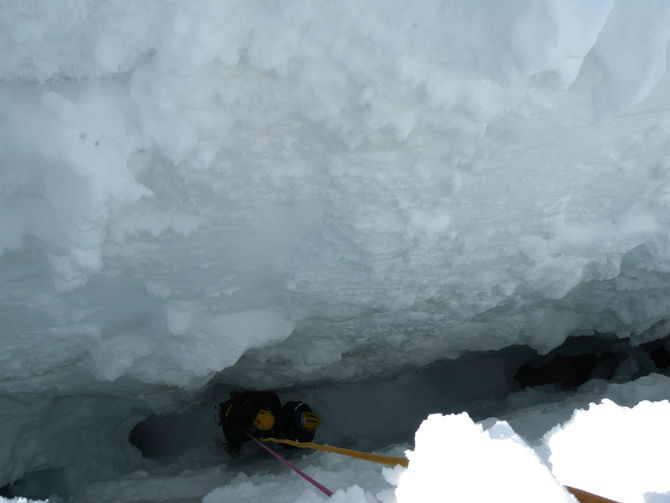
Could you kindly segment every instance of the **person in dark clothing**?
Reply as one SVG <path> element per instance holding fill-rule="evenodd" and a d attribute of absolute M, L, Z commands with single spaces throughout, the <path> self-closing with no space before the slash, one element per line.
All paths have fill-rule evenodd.
<path fill-rule="evenodd" d="M 242 443 L 251 440 L 244 432 L 246 431 L 255 436 L 259 434 L 266 434 L 274 429 L 276 423 L 276 419 L 280 411 L 281 405 L 280 401 L 275 393 L 268 391 L 255 392 L 249 391 L 231 393 L 231 398 L 218 406 L 219 426 L 220 424 L 227 442 L 226 451 L 233 457 L 238 457 Z"/>
<path fill-rule="evenodd" d="M 298 401 L 289 401 L 283 406 L 279 412 L 275 428 L 275 434 L 280 438 L 301 442 L 311 442 L 314 438 L 316 430 L 320 424 L 320 419 L 312 410 L 310 406 L 304 402 Z"/>

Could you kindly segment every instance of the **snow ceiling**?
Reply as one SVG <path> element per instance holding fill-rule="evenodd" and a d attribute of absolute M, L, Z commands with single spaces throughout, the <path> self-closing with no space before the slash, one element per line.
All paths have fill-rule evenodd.
<path fill-rule="evenodd" d="M 666 49 L 670 31 L 670 4 L 662 1 L 424 1 L 410 7 L 406 2 L 122 1 L 112 3 L 75 0 L 54 5 L 41 2 L 7 2 L 0 16 L 0 334 L 0 391 L 8 394 L 46 389 L 90 391 L 129 379 L 141 383 L 197 388 L 212 378 L 251 387 L 278 386 L 323 379 L 346 380 L 424 364 L 469 350 L 490 350 L 521 343 L 546 353 L 572 334 L 611 333 L 644 341 L 665 334 L 670 307 L 670 123 Z"/>

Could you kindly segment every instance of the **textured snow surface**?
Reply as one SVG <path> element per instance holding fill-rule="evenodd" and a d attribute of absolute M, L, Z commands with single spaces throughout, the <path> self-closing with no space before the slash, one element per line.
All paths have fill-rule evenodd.
<path fill-rule="evenodd" d="M 66 470 L 71 484 L 137 470 L 141 482 L 143 461 L 119 442 L 146 415 L 174 410 L 208 382 L 264 389 L 392 376 L 401 370 L 476 351 L 525 344 L 544 354 L 571 336 L 607 332 L 638 344 L 670 332 L 670 120 L 666 49 L 670 33 L 670 4 L 664 1 L 449 0 L 355 2 L 118 0 L 23 1 L 0 0 L 0 361 L 0 485 L 40 470 Z M 544 416 L 527 421 L 527 431 L 540 436 L 559 422 Z M 336 498 L 364 501 L 373 493 L 358 483 Z M 265 484 L 252 472 L 222 490 L 244 492 L 243 484 Z M 59 433 L 52 441 L 45 433 L 81 431 L 85 444 Z M 269 495 L 279 481 L 267 480 Z"/>
<path fill-rule="evenodd" d="M 0 128 L 2 140 L 0 182 L 0 270 L 5 348 L 0 373 L 4 389 L 22 390 L 65 367 L 111 381 L 123 375 L 158 384 L 194 385 L 227 368 L 226 379 L 272 385 L 322 377 L 347 378 L 430 361 L 468 349 L 494 349 L 521 342 L 547 352 L 571 333 L 606 332 L 640 334 L 668 315 L 668 183 L 665 57 L 670 11 L 665 2 L 507 2 L 427 1 L 409 9 L 403 2 L 278 2 L 89 2 L 81 0 L 50 8 L 46 2 L 5 2 L 0 20 Z"/>

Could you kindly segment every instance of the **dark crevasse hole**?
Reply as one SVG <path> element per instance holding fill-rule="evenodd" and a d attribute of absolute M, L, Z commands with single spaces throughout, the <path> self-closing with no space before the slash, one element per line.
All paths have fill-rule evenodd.
<path fill-rule="evenodd" d="M 166 462 L 177 458 L 190 449 L 205 444 L 211 443 L 213 438 L 222 441 L 220 429 L 217 422 L 214 407 L 219 401 L 206 390 L 191 404 L 171 413 L 161 414 L 151 414 L 134 426 L 129 433 L 128 438 L 129 443 L 139 450 L 144 458 L 155 459 L 162 459 Z"/>
<path fill-rule="evenodd" d="M 134 426 L 129 435 L 128 440 L 130 443 L 132 445 L 142 452 L 143 457 L 147 457 L 143 449 L 144 441 L 146 434 L 145 432 L 144 421 Z"/>
<path fill-rule="evenodd" d="M 562 390 L 573 390 L 596 376 L 606 379 L 611 378 L 616 368 L 617 362 L 615 355 L 610 352 L 598 354 L 589 354 L 570 356 L 553 355 L 545 358 L 540 358 L 535 362 L 524 366 L 515 374 L 515 379 L 524 387 L 546 385 L 554 385 Z"/>
<path fill-rule="evenodd" d="M 196 428 L 192 427 L 195 420 L 193 410 L 185 412 L 172 413 L 166 416 L 151 414 L 144 420 L 134 426 L 128 437 L 129 442 L 140 451 L 145 458 L 170 458 L 173 454 L 185 451 L 192 442 Z M 179 432 L 188 432 L 188 435 L 180 435 Z"/>
<path fill-rule="evenodd" d="M 72 495 L 72 489 L 69 484 L 65 468 L 56 468 L 54 469 L 47 469 L 30 472 L 20 479 L 10 484 L 8 484 L 0 488 L 0 497 L 11 499 L 14 498 L 25 498 L 41 500 L 45 499 L 54 494 L 67 498 Z"/>
<path fill-rule="evenodd" d="M 667 347 L 663 345 L 663 341 L 653 341 L 647 345 L 649 352 L 650 357 L 655 364 L 659 369 L 668 369 L 670 366 L 670 352 Z"/>
<path fill-rule="evenodd" d="M 632 380 L 652 372 L 662 372 L 670 366 L 670 336 L 644 344 L 632 345 L 628 339 L 619 339 L 613 336 L 603 335 L 570 337 L 560 346 L 545 355 L 539 356 L 520 368 L 513 377 L 523 388 L 537 386 L 552 386 L 561 391 L 574 390 L 591 379 L 601 379 L 622 382 Z"/>

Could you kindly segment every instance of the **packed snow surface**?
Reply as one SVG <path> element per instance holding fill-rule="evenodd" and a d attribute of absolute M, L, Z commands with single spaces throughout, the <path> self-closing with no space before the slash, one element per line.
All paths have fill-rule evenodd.
<path fill-rule="evenodd" d="M 665 2 L 451 1 L 427 1 L 410 8 L 403 2 L 151 2 L 89 2 L 80 0 L 53 7 L 43 2 L 5 1 L 0 19 L 1 78 L 0 267 L 6 355 L 0 370 L 5 390 L 22 390 L 47 374 L 53 384 L 79 370 L 103 381 L 126 376 L 157 384 L 194 385 L 227 368 L 227 379 L 273 386 L 309 379 L 358 377 L 476 349 L 496 349 L 519 342 L 546 352 L 572 333 L 642 334 L 669 314 L 667 274 L 670 269 L 667 94 L 665 46 L 670 35 L 670 7 Z"/>
<path fill-rule="evenodd" d="M 664 1 L 455 0 L 339 2 L 162 0 L 104 2 L 89 0 L 61 2 L 0 0 L 0 425 L 0 488 L 32 472 L 51 480 L 55 469 L 72 486 L 137 470 L 127 481 L 129 489 L 157 477 L 125 443 L 130 429 L 149 415 L 178 410 L 209 383 L 260 389 L 390 378 L 402 371 L 472 352 L 524 345 L 545 354 L 571 335 L 611 334 L 639 345 L 670 333 L 670 116 L 666 50 L 670 32 L 670 4 Z M 420 433 L 439 440 L 452 426 L 496 457 L 512 451 L 543 480 L 550 477 L 505 425 L 482 430 L 459 416 L 429 419 Z M 222 492 L 266 485 L 272 495 L 285 477 L 255 472 L 232 479 Z M 343 501 L 378 497 L 355 482 L 334 497 Z M 524 431 L 542 434 L 558 423 L 539 418 Z M 397 490 L 427 476 L 409 471 Z M 666 488 L 643 482 L 659 501 Z M 623 488 L 621 494 L 635 499 L 641 489 Z M 214 481 L 221 472 L 193 474 Z M 416 465 L 423 449 L 417 439 Z"/>

